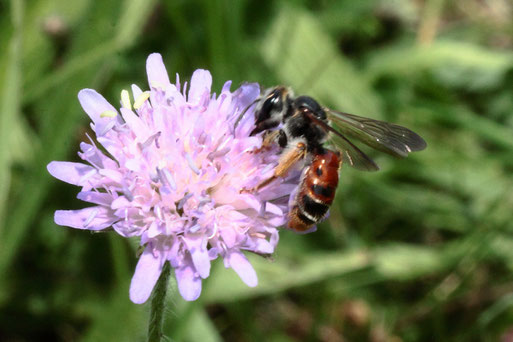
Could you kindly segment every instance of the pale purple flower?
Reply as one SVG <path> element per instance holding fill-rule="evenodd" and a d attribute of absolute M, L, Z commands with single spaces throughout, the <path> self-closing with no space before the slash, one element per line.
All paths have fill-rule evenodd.
<path fill-rule="evenodd" d="M 111 228 L 124 237 L 138 236 L 144 249 L 136 267 L 130 288 L 130 299 L 135 303 L 143 303 L 148 299 L 166 261 L 174 268 L 179 290 L 185 300 L 196 300 L 201 293 L 202 280 L 209 276 L 212 260 L 222 256 L 226 268 L 232 268 L 248 286 L 257 286 L 257 275 L 242 251 L 246 250 L 260 254 L 272 254 L 278 242 L 278 228 L 287 221 L 289 196 L 298 185 L 299 171 L 292 172 L 284 179 L 279 179 L 256 193 L 240 192 L 245 188 L 250 188 L 272 175 L 280 153 L 275 149 L 254 153 L 262 142 L 261 137 L 249 137 L 255 119 L 252 106 L 240 120 L 241 112 L 261 94 L 258 84 L 244 84 L 234 92 L 230 91 L 231 82 L 226 82 L 219 96 L 211 93 L 212 78 L 207 70 L 195 70 L 187 92 L 187 82 L 182 87 L 177 74 L 175 85 L 170 82 L 160 54 L 150 54 L 146 64 L 150 91 L 144 91 L 132 84 L 133 104 L 127 91 L 121 93 L 121 106 L 119 111 L 93 89 L 85 89 L 79 92 L 78 98 L 85 112 L 90 116 L 98 145 L 92 140 L 81 143 L 80 156 L 86 163 L 55 161 L 48 165 L 48 170 L 55 178 L 82 187 L 77 198 L 95 205 L 79 210 L 58 210 L 55 214 L 55 222 L 60 225 L 95 231 Z"/>

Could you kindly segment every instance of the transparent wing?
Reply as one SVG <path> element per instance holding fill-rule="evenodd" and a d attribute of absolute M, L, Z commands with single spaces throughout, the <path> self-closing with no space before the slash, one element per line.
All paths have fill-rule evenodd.
<path fill-rule="evenodd" d="M 310 113 L 306 112 L 305 114 L 308 115 L 311 120 L 322 127 L 327 131 L 330 132 L 330 137 L 331 143 L 337 147 L 341 151 L 343 164 L 347 164 L 359 170 L 366 171 L 375 171 L 379 170 L 378 165 L 369 157 L 356 146 L 342 134 L 328 125 L 328 124 L 318 119 Z"/>
<path fill-rule="evenodd" d="M 331 142 L 339 149 L 342 155 L 343 164 L 348 164 L 354 168 L 364 171 L 379 171 L 379 166 L 369 157 L 340 133 L 333 133 L 330 137 Z"/>
<path fill-rule="evenodd" d="M 336 130 L 346 136 L 358 139 L 367 145 L 383 152 L 399 157 L 406 157 L 410 152 L 423 150 L 427 145 L 423 138 L 414 132 L 404 127 L 390 123 L 341 112 L 336 111 L 329 109 L 325 109 L 328 114 L 328 116 Z"/>

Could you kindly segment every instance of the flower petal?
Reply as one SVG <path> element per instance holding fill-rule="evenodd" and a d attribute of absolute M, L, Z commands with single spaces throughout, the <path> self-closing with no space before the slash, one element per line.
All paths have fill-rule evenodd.
<path fill-rule="evenodd" d="M 131 88 L 134 100 L 134 101 L 139 98 L 142 94 L 143 92 L 137 85 L 133 84 L 132 84 Z"/>
<path fill-rule="evenodd" d="M 110 226 L 119 219 L 112 214 L 111 211 L 104 207 L 98 206 L 94 207 L 90 207 L 78 210 L 58 210 L 55 212 L 54 219 L 55 223 L 62 226 L 66 226 L 79 229 L 84 229 L 96 231 L 104 229 Z"/>
<path fill-rule="evenodd" d="M 78 94 L 79 101 L 84 110 L 89 116 L 94 123 L 95 127 L 94 128 L 97 136 L 102 136 L 120 120 L 119 114 L 114 117 L 107 116 L 102 118 L 102 113 L 110 112 L 118 114 L 116 110 L 103 96 L 92 89 L 83 89 Z"/>
<path fill-rule="evenodd" d="M 94 165 L 99 168 L 116 168 L 118 164 L 110 158 L 106 156 L 94 145 L 82 142 L 80 145 L 82 152 L 78 153 L 80 157 L 84 160 L 88 161 L 92 165 Z"/>
<path fill-rule="evenodd" d="M 184 299 L 188 301 L 192 301 L 196 300 L 199 296 L 201 292 L 201 278 L 195 275 L 193 268 L 188 265 L 187 266 L 175 269 L 175 274 L 178 286 L 179 291 L 181 295 Z"/>
<path fill-rule="evenodd" d="M 260 86 L 256 83 L 244 83 L 234 92 L 234 96 L 239 107 L 244 108 L 251 104 L 254 100 L 260 96 Z"/>
<path fill-rule="evenodd" d="M 252 251 L 263 254 L 272 254 L 274 251 L 275 245 L 274 245 L 270 242 L 262 238 L 259 238 L 254 241 L 254 245 L 252 249 Z"/>
<path fill-rule="evenodd" d="M 201 278 L 206 278 L 209 276 L 211 264 L 207 249 L 207 239 L 203 236 L 193 237 L 195 238 L 189 237 L 185 238 L 185 242 L 190 253 L 193 262 L 195 267 Z"/>
<path fill-rule="evenodd" d="M 160 254 L 154 255 L 153 250 L 148 246 L 144 251 L 137 264 L 135 272 L 132 278 L 129 293 L 131 301 L 137 304 L 141 304 L 147 301 L 162 271 L 164 260 Z"/>
<path fill-rule="evenodd" d="M 241 253 L 234 251 L 228 254 L 225 258 L 225 266 L 230 267 L 236 272 L 243 282 L 247 285 L 251 287 L 255 287 L 258 283 L 257 275 L 254 269 L 250 263 L 245 256 Z"/>
<path fill-rule="evenodd" d="M 113 198 L 111 194 L 105 193 L 101 193 L 94 191 L 81 191 L 77 196 L 78 199 L 88 202 L 101 205 L 110 206 L 110 205 L 113 200 Z"/>
<path fill-rule="evenodd" d="M 192 104 L 198 104 L 205 94 L 206 93 L 210 93 L 212 82 L 212 77 L 209 71 L 201 69 L 197 69 L 193 74 L 191 78 L 190 87 L 188 94 L 188 102 Z"/>
<path fill-rule="evenodd" d="M 124 120 L 128 126 L 142 142 L 151 134 L 149 130 L 145 123 L 141 120 L 139 116 L 135 114 L 132 110 L 125 108 L 121 108 L 120 110 Z"/>
<path fill-rule="evenodd" d="M 151 88 L 161 88 L 165 89 L 170 83 L 169 77 L 167 71 L 163 62 L 162 56 L 158 53 L 151 53 L 147 59 L 146 64 L 146 69 L 148 77 L 148 82 Z"/>
<path fill-rule="evenodd" d="M 47 169 L 50 174 L 54 177 L 60 180 L 74 185 L 81 186 L 86 185 L 90 177 L 98 173 L 94 167 L 80 163 L 60 161 L 52 161 L 47 165 Z"/>
<path fill-rule="evenodd" d="M 223 86 L 222 89 L 221 93 L 230 93 L 230 88 L 232 83 L 231 79 L 230 81 L 226 81 Z"/>

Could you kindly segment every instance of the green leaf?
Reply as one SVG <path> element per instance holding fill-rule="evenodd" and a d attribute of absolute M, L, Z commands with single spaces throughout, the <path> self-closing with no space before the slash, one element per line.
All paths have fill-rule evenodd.
<path fill-rule="evenodd" d="M 263 41 L 262 48 L 262 55 L 267 64 L 274 70 L 281 82 L 295 87 L 298 92 L 307 92 L 311 95 L 322 100 L 327 104 L 342 111 L 379 118 L 381 114 L 380 101 L 371 89 L 370 85 L 348 59 L 344 58 L 338 51 L 336 45 L 324 31 L 315 17 L 302 10 L 285 6 L 276 17 Z"/>
<path fill-rule="evenodd" d="M 275 256 L 276 261 L 272 262 L 258 256 L 248 257 L 258 276 L 259 282 L 257 287 L 251 288 L 243 283 L 232 269 L 226 270 L 220 261 L 212 268 L 212 278 L 202 295 L 205 302 L 226 302 L 284 291 L 290 288 L 305 285 L 351 272 L 368 266 L 368 255 L 363 252 L 347 252 L 315 254 L 311 253 L 304 258 L 288 258 L 284 255 L 280 255 L 279 250 Z"/>
<path fill-rule="evenodd" d="M 25 176 L 23 186 L 16 190 L 20 203 L 12 203 L 13 210 L 9 214 L 3 239 L 3 248 L 0 248 L 0 273 L 5 274 L 22 241 L 28 229 L 35 218 L 49 187 L 51 178 L 46 169 L 46 165 L 52 160 L 63 160 L 69 148 L 73 146 L 75 131 L 80 122 L 88 117 L 80 109 L 76 95 L 83 86 L 93 87 L 100 75 L 106 81 L 111 71 L 113 57 L 128 47 L 129 42 L 125 41 L 126 46 L 119 46 L 113 43 L 126 32 L 135 30 L 130 25 L 137 26 L 141 21 L 125 21 L 126 28 L 117 26 L 115 30 L 101 32 L 104 39 L 100 39 L 98 32 L 91 31 L 89 26 L 100 27 L 102 22 L 118 14 L 119 8 L 133 8 L 128 4 L 121 2 L 96 3 L 91 14 L 93 19 L 88 19 L 87 24 L 77 33 L 74 48 L 70 53 L 70 59 L 60 71 L 50 75 L 46 83 L 40 88 L 34 88 L 36 97 L 46 94 L 37 105 L 38 111 L 41 121 L 41 145 L 45 147 L 30 166 Z M 60 91 L 47 92 L 58 85 Z M 133 35 L 130 40 L 135 40 L 137 36 Z M 142 0 L 132 0 L 139 4 Z M 151 7 L 151 3 L 145 2 L 147 6 Z M 97 43 L 104 40 L 109 43 Z M 0 281 L 0 294 L 2 289 L 2 285 Z M 148 10 L 145 14 L 150 15 Z M 143 64 L 140 69 L 144 70 Z M 120 5 L 124 3 L 126 7 Z"/>
<path fill-rule="evenodd" d="M 13 137 L 13 127 L 21 121 L 17 118 L 21 113 L 22 57 L 23 24 L 24 10 L 23 2 L 17 1 L 11 1 L 11 5 L 12 35 L 9 40 L 7 47 L 7 53 L 4 60 L 0 61 L 0 65 L 5 66 L 5 71 L 2 75 L 3 77 L 0 81 L 0 147 L 0 185 L 0 237 L 5 236 L 5 231 L 3 230 L 10 189 L 11 175 L 12 149 L 7 147 L 11 145 Z M 0 238 L 0 250 L 10 247 L 4 246 Z M 12 148 L 16 151 L 16 147 Z"/>
<path fill-rule="evenodd" d="M 147 317 L 146 307 L 143 305 L 136 305 L 129 300 L 129 287 L 132 270 L 129 269 L 129 263 L 124 242 L 121 237 L 111 233 L 110 238 L 114 268 L 116 275 L 115 283 L 112 292 L 113 294 L 107 302 L 100 301 L 86 307 L 91 311 L 87 313 L 93 318 L 92 323 L 81 340 L 85 342 L 90 341 L 135 341 L 134 336 L 138 336 L 138 340 L 142 340 L 146 331 Z"/>
<path fill-rule="evenodd" d="M 219 334 L 215 326 L 209 317 L 205 310 L 198 310 L 200 309 L 194 311 L 188 322 L 189 327 L 186 331 L 186 340 L 189 341 L 216 342 L 221 342 L 223 339 Z"/>
<path fill-rule="evenodd" d="M 387 246 L 379 248 L 373 254 L 373 263 L 378 271 L 387 278 L 392 279 L 404 280 L 411 279 L 438 271 L 446 265 L 441 258 L 439 253 L 436 249 L 423 246 L 418 246 L 399 244 L 391 244 Z"/>
<path fill-rule="evenodd" d="M 506 73 L 513 66 L 513 53 L 486 49 L 472 43 L 447 40 L 438 40 L 425 47 L 408 44 L 395 45 L 375 52 L 368 62 L 367 73 L 367 78 L 372 81 L 384 75 L 393 75 L 397 77 L 410 77 L 414 75 L 420 75 L 427 70 L 432 72 L 442 83 L 449 86 L 465 88 L 476 91 L 496 87 L 502 82 Z"/>

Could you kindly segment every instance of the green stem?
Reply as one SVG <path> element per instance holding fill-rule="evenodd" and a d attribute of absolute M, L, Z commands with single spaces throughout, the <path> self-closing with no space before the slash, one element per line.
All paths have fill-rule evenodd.
<path fill-rule="evenodd" d="M 162 331 L 165 299 L 167 290 L 170 273 L 170 266 L 168 261 L 164 265 L 162 272 L 152 294 L 151 303 L 149 326 L 148 333 L 148 342 L 160 342 L 163 336 Z"/>

